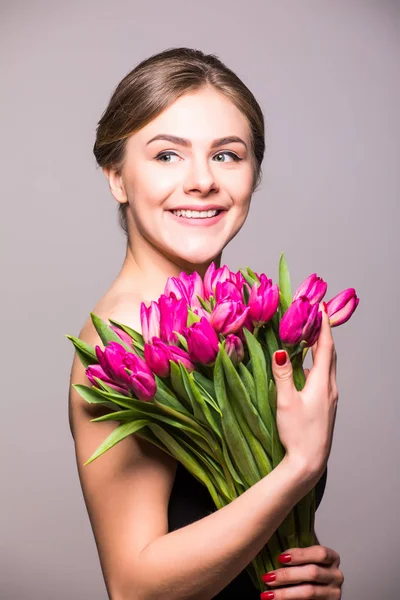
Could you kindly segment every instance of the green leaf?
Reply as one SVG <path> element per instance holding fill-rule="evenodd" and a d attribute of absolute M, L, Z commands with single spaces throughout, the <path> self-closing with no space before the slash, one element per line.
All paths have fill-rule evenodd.
<path fill-rule="evenodd" d="M 170 361 L 170 368 L 171 366 L 170 374 L 170 378 L 173 389 L 182 401 L 189 412 L 193 415 L 193 410 L 191 402 L 188 394 L 185 388 L 182 377 L 181 371 L 178 364 L 173 361 Z"/>
<path fill-rule="evenodd" d="M 91 312 L 90 315 L 94 326 L 104 346 L 107 346 L 108 343 L 112 341 L 117 342 L 125 348 L 129 352 L 133 353 L 133 348 L 124 342 L 103 319 Z"/>
<path fill-rule="evenodd" d="M 232 457 L 232 461 L 241 479 L 246 482 L 247 486 L 251 486 L 255 483 L 260 480 L 260 475 L 254 458 L 247 441 L 239 425 L 234 411 L 228 399 L 224 373 L 222 362 L 221 352 L 219 352 L 216 359 L 214 370 L 214 381 L 217 400 L 223 416 L 221 420 L 224 437 L 229 451 Z M 235 478 L 232 471 L 232 477 Z"/>
<path fill-rule="evenodd" d="M 66 335 L 66 337 L 73 342 L 76 352 L 82 364 L 86 368 L 90 365 L 94 364 L 98 364 L 97 356 L 93 347 L 74 336 Z"/>
<path fill-rule="evenodd" d="M 85 466 L 100 456 L 123 439 L 141 429 L 150 423 L 145 419 L 142 420 L 137 420 L 133 422 L 124 423 L 115 428 L 107 438 L 103 442 L 92 455 L 84 464 L 83 466 Z"/>
<path fill-rule="evenodd" d="M 269 390 L 268 395 L 269 401 L 274 419 L 276 420 L 277 406 L 277 392 L 275 384 L 273 380 L 271 379 L 269 383 Z"/>
<path fill-rule="evenodd" d="M 244 278 L 251 288 L 254 284 L 255 283 L 259 282 L 258 281 L 255 277 L 251 277 L 243 268 L 239 269 Z"/>
<path fill-rule="evenodd" d="M 225 350 L 221 348 L 221 355 L 227 386 L 228 395 L 235 412 L 236 417 L 250 447 L 257 465 L 260 470 L 260 475 L 264 476 L 268 474 L 272 471 L 272 467 L 269 457 L 272 456 L 271 435 L 261 418 L 257 410 L 252 402 L 245 386 Z M 265 402 L 268 402 L 268 398 L 265 398 Z M 251 375 L 247 372 L 251 379 Z"/>
<path fill-rule="evenodd" d="M 248 305 L 250 296 L 250 293 L 248 287 L 245 285 L 243 285 L 242 289 L 244 302 L 247 306 Z"/>
<path fill-rule="evenodd" d="M 254 381 L 252 375 L 248 369 L 243 363 L 239 363 L 238 367 L 238 371 L 241 379 L 248 393 L 252 403 L 257 408 L 257 401 Z"/>
<path fill-rule="evenodd" d="M 188 311 L 187 327 L 190 327 L 193 323 L 198 322 L 200 321 L 201 317 L 195 313 L 189 308 Z"/>
<path fill-rule="evenodd" d="M 188 352 L 188 346 L 186 338 L 181 334 L 178 332 L 174 331 L 180 343 L 185 351 Z"/>
<path fill-rule="evenodd" d="M 193 410 L 194 416 L 198 421 L 203 423 L 206 427 L 210 427 L 218 437 L 221 437 L 221 431 L 216 419 L 209 406 L 204 399 L 200 392 L 192 375 L 188 373 L 188 372 L 182 363 L 179 363 L 183 382 L 186 391 L 189 397 Z"/>
<path fill-rule="evenodd" d="M 210 313 L 211 311 L 211 309 L 209 305 L 206 301 L 206 300 L 201 297 L 202 296 L 197 295 L 197 299 L 198 299 L 201 305 L 206 311 Z"/>
<path fill-rule="evenodd" d="M 206 486 L 216 506 L 221 508 L 221 504 L 217 493 L 214 486 L 205 470 L 201 468 L 193 453 L 188 449 L 183 447 L 177 440 L 161 427 L 156 424 L 150 424 L 149 427 L 152 432 L 156 435 L 175 457 L 178 460 L 183 464 L 186 469 L 204 485 Z"/>
<path fill-rule="evenodd" d="M 144 339 L 141 333 L 138 332 L 130 327 L 119 322 L 114 320 L 115 319 L 108 318 L 109 322 L 113 325 L 122 329 L 126 333 L 130 336 L 132 337 L 134 345 L 139 348 L 143 351 L 144 349 Z"/>
<path fill-rule="evenodd" d="M 249 267 L 247 267 L 247 272 L 252 278 L 255 282 L 260 283 L 260 279 L 259 278 L 253 270 Z"/>
<path fill-rule="evenodd" d="M 285 312 L 292 302 L 292 296 L 291 287 L 290 276 L 287 264 L 283 252 L 281 252 L 279 264 L 279 281 L 278 285 L 280 292 L 280 301 L 282 308 Z"/>
<path fill-rule="evenodd" d="M 272 360 L 272 357 L 275 351 L 280 350 L 280 346 L 273 329 L 272 324 L 268 323 L 265 327 L 265 338 L 268 349 L 269 355 Z"/>

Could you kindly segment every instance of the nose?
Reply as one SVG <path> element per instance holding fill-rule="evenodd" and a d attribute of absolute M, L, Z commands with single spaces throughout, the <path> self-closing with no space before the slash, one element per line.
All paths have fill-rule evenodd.
<path fill-rule="evenodd" d="M 207 160 L 200 157 L 193 157 L 189 164 L 184 183 L 184 189 L 185 193 L 197 193 L 202 196 L 206 196 L 212 192 L 217 192 L 219 188 L 214 174 Z"/>

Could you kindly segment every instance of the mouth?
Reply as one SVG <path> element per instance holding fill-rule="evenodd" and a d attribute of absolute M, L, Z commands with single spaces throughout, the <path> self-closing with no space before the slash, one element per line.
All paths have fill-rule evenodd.
<path fill-rule="evenodd" d="M 192 226 L 204 226 L 213 225 L 219 222 L 227 212 L 227 209 L 209 208 L 203 210 L 185 209 L 174 209 L 167 211 L 178 224 Z"/>

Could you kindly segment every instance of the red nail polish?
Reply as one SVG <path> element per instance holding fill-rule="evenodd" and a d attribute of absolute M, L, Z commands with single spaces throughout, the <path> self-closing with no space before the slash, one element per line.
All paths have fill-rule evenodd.
<path fill-rule="evenodd" d="M 272 600 L 274 597 L 274 592 L 269 591 L 267 592 L 262 592 L 260 596 L 261 600 Z"/>
<path fill-rule="evenodd" d="M 279 350 L 281 351 L 277 351 L 275 355 L 276 361 L 276 362 L 279 366 L 283 366 L 286 362 L 286 352 L 283 350 Z"/>
<path fill-rule="evenodd" d="M 263 582 L 268 583 L 272 582 L 276 580 L 276 576 L 275 573 L 271 572 L 272 573 L 269 573 L 262 575 L 262 578 Z"/>
<path fill-rule="evenodd" d="M 289 554 L 281 554 L 280 556 L 279 554 L 278 560 L 282 563 L 289 563 L 291 560 L 291 555 Z"/>
<path fill-rule="evenodd" d="M 323 302 L 323 305 L 325 313 L 327 313 L 327 306 L 326 302 Z"/>

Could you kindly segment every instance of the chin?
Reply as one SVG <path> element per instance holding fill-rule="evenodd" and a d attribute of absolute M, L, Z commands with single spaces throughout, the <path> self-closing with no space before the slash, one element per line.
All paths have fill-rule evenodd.
<path fill-rule="evenodd" d="M 223 250 L 223 246 L 214 244 L 204 244 L 198 245 L 182 246 L 173 250 L 174 255 L 178 257 L 180 261 L 183 261 L 192 265 L 201 265 L 208 264 L 214 260 Z"/>

